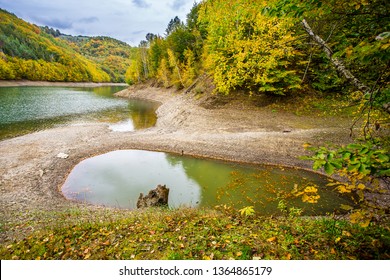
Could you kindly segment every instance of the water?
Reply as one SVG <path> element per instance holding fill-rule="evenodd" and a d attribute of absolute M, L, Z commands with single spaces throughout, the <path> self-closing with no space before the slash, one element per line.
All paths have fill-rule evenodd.
<path fill-rule="evenodd" d="M 225 204 L 238 209 L 248 206 L 254 206 L 257 212 L 266 215 L 280 213 L 277 206 L 279 201 L 283 199 L 288 203 L 289 207 L 298 207 L 304 209 L 304 213 L 310 215 L 321 215 L 338 209 L 341 204 L 349 204 L 349 200 L 343 197 L 324 186 L 327 182 L 326 178 L 317 174 L 300 170 L 272 167 L 243 165 L 211 160 L 206 160 L 189 157 L 172 155 L 166 153 L 135 150 L 123 150 L 112 152 L 84 160 L 73 169 L 62 188 L 63 194 L 69 199 L 79 200 L 98 205 L 132 209 L 136 208 L 136 203 L 140 193 L 146 194 L 160 184 L 166 185 L 170 189 L 169 198 L 169 207 L 176 208 L 181 206 L 198 207 L 211 207 Z M 318 185 L 320 198 L 318 204 L 302 203 L 302 198 L 290 194 L 295 185 L 303 188 L 313 184 Z"/>
<path fill-rule="evenodd" d="M 8 87 L 0 88 L 0 139 L 12 137 L 52 127 L 56 125 L 94 121 L 105 122 L 113 124 L 112 129 L 117 130 L 116 124 L 121 128 L 117 131 L 127 131 L 149 127 L 154 125 L 156 121 L 156 113 L 155 115 L 156 104 L 144 101 L 133 100 L 131 101 L 113 97 L 114 93 L 125 88 L 120 86 L 108 86 L 106 87 L 83 88 L 53 87 Z"/>

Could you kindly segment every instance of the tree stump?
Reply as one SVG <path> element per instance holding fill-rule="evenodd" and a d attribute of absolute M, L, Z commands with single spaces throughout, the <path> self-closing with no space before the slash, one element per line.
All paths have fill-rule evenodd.
<path fill-rule="evenodd" d="M 153 190 L 149 191 L 148 195 L 144 196 L 141 192 L 137 202 L 137 208 L 155 207 L 162 206 L 168 206 L 169 187 L 168 189 L 165 185 L 159 185 Z"/>

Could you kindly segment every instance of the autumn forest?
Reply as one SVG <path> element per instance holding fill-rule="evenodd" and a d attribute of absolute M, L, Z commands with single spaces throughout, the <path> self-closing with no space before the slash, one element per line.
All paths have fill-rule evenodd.
<path fill-rule="evenodd" d="M 10 240 L 0 251 L 6 258 L 99 259 L 334 259 L 390 259 L 389 205 L 390 177 L 390 5 L 388 0 L 204 0 L 194 3 L 186 18 L 173 17 L 168 23 L 163 34 L 146 33 L 144 39 L 136 47 L 106 36 L 70 36 L 48 26 L 38 26 L 24 21 L 8 11 L 0 9 L 0 80 L 19 80 L 65 82 L 127 83 L 129 87 L 121 92 L 123 98 L 149 99 L 159 104 L 156 115 L 157 125 L 145 131 L 133 131 L 122 134 L 110 131 L 103 123 L 58 128 L 66 136 L 47 137 L 38 133 L 22 139 L 48 147 L 54 156 L 43 158 L 48 152 L 39 150 L 43 167 L 35 168 L 28 179 L 37 178 L 31 185 L 44 194 L 39 185 L 54 179 L 56 191 L 47 201 L 62 201 L 57 193 L 60 177 L 53 173 L 55 168 L 64 172 L 83 158 L 109 150 L 135 147 L 201 157 L 254 164 L 264 163 L 286 167 L 311 169 L 311 173 L 327 177 L 326 186 L 339 195 L 349 195 L 352 203 L 340 205 L 340 215 L 333 214 L 312 219 L 302 216 L 302 210 L 290 206 L 279 192 L 276 198 L 279 216 L 264 217 L 250 204 L 238 210 L 223 204 L 211 209 L 164 209 L 160 211 L 130 212 L 90 208 L 57 208 L 44 216 L 54 225 L 51 229 L 33 234 L 31 230 L 41 218 L 39 212 L 23 213 L 34 225 L 17 221 L 32 237 Z M 312 205 L 321 202 L 318 185 L 300 185 L 288 182 L 293 189 L 288 196 Z M 0 222 L 0 234 L 7 231 L 18 234 L 19 228 L 10 223 Z M 59 159 L 54 148 L 70 146 L 69 157 Z M 17 152 L 3 160 L 14 168 L 14 158 L 23 157 Z M 47 141 L 64 137 L 64 141 L 57 145 Z M 3 147 L 20 145 L 2 140 Z M 57 128 L 41 132 L 54 136 Z M 18 169 L 12 174 L 17 180 L 22 172 Z M 238 179 L 231 185 L 240 185 Z"/>

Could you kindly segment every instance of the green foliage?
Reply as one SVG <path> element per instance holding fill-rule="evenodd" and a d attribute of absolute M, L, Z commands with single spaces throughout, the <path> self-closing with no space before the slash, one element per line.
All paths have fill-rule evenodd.
<path fill-rule="evenodd" d="M 244 89 L 251 93 L 262 92 L 278 94 L 287 94 L 303 88 L 309 88 L 328 94 L 341 93 L 345 94 L 355 91 L 329 62 L 322 49 L 312 42 L 299 23 L 303 19 L 308 21 L 317 35 L 324 39 L 331 48 L 334 57 L 344 62 L 345 66 L 361 81 L 373 89 L 375 102 L 380 107 L 390 101 L 386 97 L 390 72 L 387 63 L 389 59 L 389 18 L 385 12 L 388 8 L 385 0 L 366 1 L 354 0 L 347 2 L 332 0 L 323 1 L 315 0 L 306 1 L 294 0 L 250 1 L 236 0 L 230 1 L 208 0 L 194 5 L 187 17 L 187 22 L 183 23 L 178 17 L 172 19 L 168 25 L 165 37 L 147 36 L 148 44 L 142 46 L 149 49 L 147 57 L 138 57 L 137 65 L 143 65 L 143 73 L 141 81 L 152 78 L 166 86 L 187 87 L 200 73 L 205 72 L 213 77 L 216 90 L 226 94 L 235 89 Z M 190 63 L 186 60 L 185 52 L 192 51 L 193 57 Z M 183 77 L 190 64 L 191 68 L 188 83 Z M 173 54 L 168 54 L 169 49 Z"/>
<path fill-rule="evenodd" d="M 159 36 L 149 33 L 146 36 L 147 41 L 142 41 L 134 55 L 132 56 L 130 66 L 126 73 L 126 81 L 131 84 L 136 83 L 143 82 L 149 79 L 154 79 L 161 85 L 168 88 L 174 86 L 179 89 L 191 85 L 199 73 L 199 55 L 201 47 L 200 38 L 196 23 L 197 15 L 197 4 L 195 4 L 189 19 L 189 26 L 185 25 L 177 16 L 169 23 L 165 37 Z"/>
<path fill-rule="evenodd" d="M 279 0 L 267 7 L 265 13 L 285 18 L 290 16 L 296 23 L 297 32 L 303 35 L 299 22 L 304 18 L 308 21 L 316 34 L 326 41 L 332 50 L 333 56 L 344 62 L 346 67 L 361 81 L 373 91 L 377 89 L 382 90 L 388 88 L 390 71 L 388 66 L 389 56 L 389 37 L 386 35 L 390 27 L 390 19 L 388 15 L 389 8 L 387 0 L 375 0 L 371 1 L 363 0 L 341 1 L 331 0 L 323 1 L 315 0 L 305 1 L 295 0 L 291 1 Z M 311 86 L 320 91 L 339 91 L 354 90 L 346 83 L 342 76 L 338 77 L 336 72 L 329 67 L 323 58 L 322 49 L 316 45 L 310 44 L 305 40 L 300 47 L 310 59 L 307 69 L 305 81 Z"/>
<path fill-rule="evenodd" d="M 239 210 L 239 211 L 242 216 L 247 216 L 245 217 L 252 216 L 255 214 L 254 206 L 248 206 L 246 207 L 245 207 Z"/>
<path fill-rule="evenodd" d="M 383 146 L 380 142 L 373 140 L 369 140 L 358 143 L 354 143 L 334 149 L 329 149 L 325 147 L 313 148 L 308 148 L 313 151 L 315 155 L 304 158 L 313 161 L 313 169 L 317 170 L 321 168 L 329 175 L 336 174 L 344 178 L 344 181 L 329 182 L 328 186 L 333 187 L 340 193 L 350 193 L 354 194 L 355 208 L 344 206 L 344 210 L 351 211 L 350 216 L 351 221 L 365 227 L 374 219 L 379 220 L 385 214 L 387 206 L 379 204 L 367 197 L 368 192 L 371 196 L 379 195 L 384 192 L 383 188 L 380 184 L 381 177 L 390 177 L 390 163 L 389 150 Z"/>
<path fill-rule="evenodd" d="M 109 37 L 97 36 L 99 37 L 90 37 L 80 36 L 76 37 L 67 35 L 63 35 L 60 37 L 68 42 L 69 46 L 101 67 L 106 73 L 110 75 L 110 80 L 113 82 L 125 82 L 125 74 L 127 69 L 130 65 L 130 60 L 132 56 L 136 51 L 136 49 L 123 42 Z"/>
<path fill-rule="evenodd" d="M 278 202 L 278 206 L 277 206 L 280 211 L 284 216 L 289 218 L 290 219 L 295 219 L 301 216 L 303 212 L 303 210 L 299 208 L 293 207 L 288 207 L 288 205 L 286 201 L 282 199 Z"/>
<path fill-rule="evenodd" d="M 65 81 L 80 82 L 85 81 L 102 82 L 106 82 L 110 81 L 110 77 L 93 62 L 87 59 L 70 48 L 65 42 L 46 33 L 35 25 L 30 24 L 3 10 L 0 10 L 0 79 L 23 79 L 53 81 Z"/>
<path fill-rule="evenodd" d="M 375 140 L 349 144 L 333 150 L 325 147 L 315 148 L 309 148 L 315 151 L 315 155 L 305 159 L 314 160 L 313 169 L 317 170 L 322 167 L 328 175 L 331 175 L 338 170 L 345 170 L 351 173 L 359 173 L 365 176 L 390 176 L 390 162 L 389 151 L 385 148 L 383 148 L 379 142 Z"/>

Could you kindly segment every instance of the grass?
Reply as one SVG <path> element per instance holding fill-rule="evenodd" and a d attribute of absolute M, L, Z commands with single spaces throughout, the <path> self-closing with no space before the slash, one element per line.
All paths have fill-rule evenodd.
<path fill-rule="evenodd" d="M 334 116 L 339 117 L 351 117 L 355 116 L 357 106 L 350 106 L 350 100 L 343 96 L 336 95 L 324 96 L 320 96 L 304 94 L 306 95 L 302 95 L 294 96 L 284 99 L 279 102 L 274 102 L 269 106 L 274 110 L 282 110 L 288 112 L 292 112 L 297 115 L 309 116 L 328 117 Z"/>
<path fill-rule="evenodd" d="M 0 252 L 1 259 L 140 259 L 144 260 L 157 259 L 175 260 L 182 259 L 197 259 L 201 260 L 220 259 L 390 259 L 390 225 L 371 225 L 365 228 L 331 217 L 311 218 L 288 215 L 277 217 L 266 217 L 255 215 L 243 216 L 237 211 L 222 206 L 215 209 L 151 209 L 139 211 L 107 211 L 103 213 L 80 209 L 39 215 L 40 221 L 25 222 L 17 228 L 30 227 L 32 222 L 37 229 L 21 238 L 1 243 Z M 11 225 L 5 224 L 2 230 L 10 230 Z"/>

